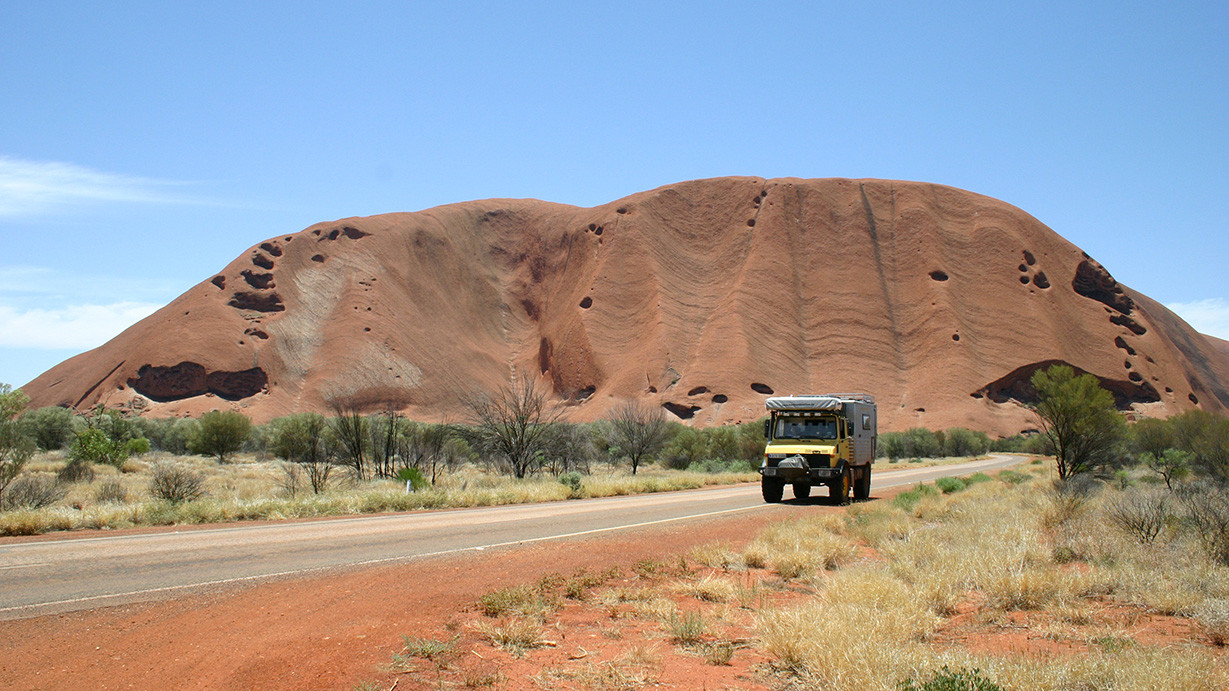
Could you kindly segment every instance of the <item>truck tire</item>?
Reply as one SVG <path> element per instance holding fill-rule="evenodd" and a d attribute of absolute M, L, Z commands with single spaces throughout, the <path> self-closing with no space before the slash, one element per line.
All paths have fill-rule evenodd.
<path fill-rule="evenodd" d="M 794 483 L 792 486 L 795 499 L 800 500 L 805 500 L 809 498 L 811 490 L 811 485 L 808 483 Z"/>
<path fill-rule="evenodd" d="M 870 498 L 871 482 L 871 467 L 868 465 L 861 467 L 854 485 L 854 498 L 859 501 L 864 501 Z"/>
<path fill-rule="evenodd" d="M 846 466 L 842 470 L 841 474 L 829 484 L 829 493 L 830 503 L 837 505 L 842 505 L 848 502 L 851 483 L 851 472 L 850 468 Z"/>
<path fill-rule="evenodd" d="M 762 495 L 765 502 L 770 503 L 781 503 L 784 489 L 784 481 L 779 479 L 764 477 L 761 482 Z"/>

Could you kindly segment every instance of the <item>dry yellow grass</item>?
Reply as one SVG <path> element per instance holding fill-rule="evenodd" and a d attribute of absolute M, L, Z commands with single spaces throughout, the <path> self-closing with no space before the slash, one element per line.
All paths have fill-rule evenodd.
<path fill-rule="evenodd" d="M 328 491 L 313 495 L 302 479 L 293 491 L 282 462 L 244 456 L 225 466 L 201 456 L 173 456 L 164 452 L 154 452 L 126 462 L 122 471 L 109 466 L 95 465 L 96 481 L 71 484 L 64 499 L 53 506 L 37 510 L 0 512 L 0 535 L 23 535 L 74 529 L 112 529 L 151 525 L 215 523 L 257 519 L 281 519 L 443 508 L 486 506 L 569 500 L 570 489 L 549 475 L 517 480 L 470 466 L 442 476 L 436 488 L 407 494 L 403 483 L 395 480 L 354 481 L 346 468 L 336 468 Z M 583 478 L 584 496 L 594 497 L 659 492 L 752 481 L 759 477 L 753 473 L 694 473 L 653 468 L 631 477 L 620 469 L 607 469 Z M 173 462 L 205 477 L 206 495 L 201 499 L 176 505 L 158 501 L 149 493 L 150 471 L 157 462 Z M 50 475 L 66 465 L 63 453 L 40 454 L 28 467 Z M 121 493 L 121 502 L 100 495 Z M 112 485 L 102 492 L 104 484 Z"/>

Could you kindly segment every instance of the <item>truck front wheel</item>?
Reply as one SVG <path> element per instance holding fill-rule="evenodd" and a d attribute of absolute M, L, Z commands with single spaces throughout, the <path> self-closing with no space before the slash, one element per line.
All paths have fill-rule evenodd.
<path fill-rule="evenodd" d="M 765 502 L 770 503 L 781 503 L 784 489 L 784 481 L 779 479 L 764 477 L 761 482 L 762 495 Z"/>
<path fill-rule="evenodd" d="M 829 487 L 829 495 L 831 504 L 842 505 L 848 502 L 851 485 L 851 472 L 850 468 L 846 466 L 838 477 L 832 481 Z"/>
<path fill-rule="evenodd" d="M 811 489 L 811 485 L 808 483 L 795 483 L 792 485 L 794 498 L 801 501 L 809 498 Z"/>

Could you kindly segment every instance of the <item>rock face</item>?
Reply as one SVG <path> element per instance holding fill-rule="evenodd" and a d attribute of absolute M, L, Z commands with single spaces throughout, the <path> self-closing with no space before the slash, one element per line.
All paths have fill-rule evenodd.
<path fill-rule="evenodd" d="M 61 363 L 23 388 L 35 405 L 126 406 L 154 415 L 196 414 L 214 408 L 238 408 L 259 421 L 301 410 L 328 411 L 333 403 L 375 410 L 392 405 L 421 420 L 464 419 L 462 396 L 501 387 L 513 375 L 537 377 L 575 420 L 597 420 L 625 398 L 643 399 L 694 425 L 713 425 L 759 418 L 766 395 L 864 390 L 877 396 L 883 429 L 969 427 L 1007 436 L 1037 425 L 1022 403 L 1034 396 L 1027 379 L 1037 369 L 1059 361 L 1095 375 L 1136 415 L 1163 416 L 1196 407 L 1217 412 L 1229 410 L 1229 347 L 1200 334 L 1162 306 L 1116 282 L 1107 270 L 1025 212 L 994 199 L 933 184 L 874 180 L 721 178 L 674 184 L 591 209 L 528 200 L 490 200 L 321 224 L 262 243 L 105 345 Z"/>

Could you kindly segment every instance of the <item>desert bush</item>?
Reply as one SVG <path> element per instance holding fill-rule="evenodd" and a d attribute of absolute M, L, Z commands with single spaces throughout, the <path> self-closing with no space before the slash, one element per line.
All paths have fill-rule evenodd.
<path fill-rule="evenodd" d="M 124 503 L 128 500 L 128 493 L 123 484 L 117 480 L 114 479 L 101 482 L 97 487 L 95 491 L 95 498 L 98 502 Z"/>
<path fill-rule="evenodd" d="M 966 487 L 966 483 L 959 478 L 953 477 L 938 478 L 935 482 L 935 487 L 940 490 L 943 494 L 950 494 L 962 490 Z"/>
<path fill-rule="evenodd" d="M 1181 486 L 1176 494 L 1183 509 L 1187 523 L 1209 557 L 1222 564 L 1229 564 L 1229 490 L 1207 482 L 1193 482 Z"/>
<path fill-rule="evenodd" d="M 723 473 L 738 473 L 755 472 L 755 467 L 745 459 L 736 459 L 726 460 L 714 458 L 693 462 L 686 468 L 687 472 L 712 474 Z"/>
<path fill-rule="evenodd" d="M 88 482 L 93 482 L 96 474 L 92 464 L 82 460 L 72 459 L 62 468 L 58 471 L 56 476 L 58 481 L 65 483 Z"/>
<path fill-rule="evenodd" d="M 1021 484 L 1028 481 L 1031 477 L 1027 474 L 1011 470 L 1003 470 L 995 476 L 1002 481 L 1011 484 Z"/>
<path fill-rule="evenodd" d="M 535 619 L 524 617 L 513 617 L 508 619 L 493 623 L 483 621 L 477 624 L 478 631 L 493 644 L 518 657 L 527 651 L 543 646 L 545 641 L 540 623 Z"/>
<path fill-rule="evenodd" d="M 729 578 L 710 575 L 707 575 L 696 581 L 684 581 L 679 588 L 682 593 L 696 598 L 703 601 L 721 603 L 730 601 L 734 598 L 736 591 L 735 583 Z"/>
<path fill-rule="evenodd" d="M 569 498 L 583 498 L 585 495 L 583 482 L 581 474 L 575 471 L 570 471 L 559 476 L 558 482 L 568 488 L 569 492 Z"/>
<path fill-rule="evenodd" d="M 1098 483 L 1087 475 L 1079 475 L 1063 480 L 1056 480 L 1047 493 L 1050 505 L 1047 517 L 1047 522 L 1052 525 L 1062 524 L 1078 516 L 1088 508 L 1093 497 L 1099 489 Z"/>
<path fill-rule="evenodd" d="M 942 442 L 935 432 L 919 427 L 914 427 L 904 431 L 902 435 L 902 450 L 901 457 L 908 458 L 934 458 L 942 455 Z"/>
<path fill-rule="evenodd" d="M 160 462 L 153 467 L 150 483 L 150 494 L 156 498 L 167 501 L 173 504 L 191 501 L 201 498 L 205 493 L 204 476 L 181 465 L 172 463 Z"/>
<path fill-rule="evenodd" d="M 691 464 L 699 462 L 705 459 L 708 453 L 707 439 L 701 430 L 680 425 L 676 427 L 673 435 L 670 440 L 660 452 L 659 457 L 663 465 L 669 468 L 682 470 L 688 468 Z"/>
<path fill-rule="evenodd" d="M 942 449 L 943 456 L 952 457 L 961 457 L 978 456 L 987 452 L 990 447 L 990 440 L 986 434 L 963 428 L 951 428 L 945 431 Z"/>
<path fill-rule="evenodd" d="M 878 435 L 877 446 L 877 457 L 885 457 L 892 461 L 896 461 L 905 456 L 905 446 L 903 434 L 898 432 L 883 432 Z"/>
<path fill-rule="evenodd" d="M 303 413 L 273 420 L 270 424 L 271 430 L 269 448 L 274 455 L 297 464 L 305 471 L 314 494 L 322 494 L 328 487 L 336 461 L 338 444 L 325 418 L 317 413 Z"/>
<path fill-rule="evenodd" d="M 424 659 L 435 660 L 451 655 L 455 649 L 456 639 L 442 641 L 429 638 L 412 638 L 408 636 L 403 636 L 404 650 L 407 656 Z"/>
<path fill-rule="evenodd" d="M 21 390 L 14 391 L 8 384 L 0 384 L 0 499 L 8 486 L 17 479 L 25 465 L 35 452 L 36 445 L 18 420 L 29 400 Z"/>
<path fill-rule="evenodd" d="M 521 585 L 505 588 L 482 595 L 479 599 L 478 607 L 486 617 L 497 618 L 511 615 L 532 616 L 540 617 L 549 612 L 556 610 L 562 604 L 559 598 L 550 588 L 542 588 L 532 585 Z"/>
<path fill-rule="evenodd" d="M 57 450 L 63 448 L 69 444 L 73 434 L 74 416 L 71 410 L 57 406 L 49 406 L 25 412 L 19 420 L 40 450 Z"/>
<path fill-rule="evenodd" d="M 982 674 L 980 670 L 960 668 L 952 670 L 945 664 L 940 670 L 933 672 L 926 680 L 916 681 L 911 677 L 900 682 L 897 687 L 898 691 L 1000 691 L 1000 687 Z"/>
<path fill-rule="evenodd" d="M 670 616 L 667 622 L 667 627 L 670 633 L 672 642 L 683 646 L 699 644 L 708 630 L 708 624 L 701 612 L 691 611 L 692 612 L 675 613 Z"/>
<path fill-rule="evenodd" d="M 28 509 L 32 510 L 50 506 L 64 497 L 66 492 L 63 486 L 53 478 L 42 474 L 36 475 L 23 475 L 12 482 L 0 496 L 0 509 L 8 510 L 19 509 Z"/>
<path fill-rule="evenodd" d="M 1111 523 L 1131 536 L 1141 544 L 1151 544 L 1163 529 L 1169 516 L 1169 496 L 1162 490 L 1133 490 L 1122 493 L 1110 503 L 1107 509 L 1107 515 Z"/>
<path fill-rule="evenodd" d="M 107 409 L 100 405 L 83 418 L 85 427 L 77 432 L 70 448 L 70 458 L 80 461 L 107 464 L 120 469 L 131 455 L 146 453 L 151 449 L 149 441 L 139 435 L 139 431 L 131 421 L 126 419 L 117 411 Z"/>
<path fill-rule="evenodd" d="M 991 440 L 989 450 L 995 452 L 1018 453 L 1024 451 L 1024 446 L 1026 439 L 1023 435 L 1018 434 L 1011 437 L 1000 438 Z"/>
<path fill-rule="evenodd" d="M 205 456 L 214 456 L 221 465 L 227 463 L 232 455 L 240 450 L 251 434 L 252 426 L 250 419 L 241 413 L 234 411 L 210 411 L 200 416 L 193 434 L 188 441 L 188 447 L 193 453 Z"/>
<path fill-rule="evenodd" d="M 893 498 L 893 504 L 907 512 L 912 511 L 921 499 L 928 496 L 935 496 L 939 494 L 938 490 L 932 485 L 918 484 L 912 489 L 900 493 Z"/>
<path fill-rule="evenodd" d="M 1168 419 L 1172 430 L 1174 447 L 1192 455 L 1191 464 L 1198 474 L 1223 484 L 1229 483 L 1229 419 L 1203 410 L 1191 410 Z"/>
<path fill-rule="evenodd" d="M 1174 483 L 1185 479 L 1190 476 L 1194 459 L 1194 455 L 1188 452 L 1170 448 L 1163 450 L 1159 455 L 1155 455 L 1150 452 L 1145 452 L 1140 455 L 1138 461 L 1158 478 L 1172 491 Z"/>

